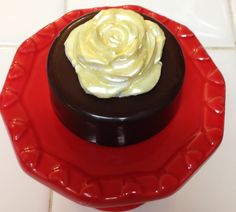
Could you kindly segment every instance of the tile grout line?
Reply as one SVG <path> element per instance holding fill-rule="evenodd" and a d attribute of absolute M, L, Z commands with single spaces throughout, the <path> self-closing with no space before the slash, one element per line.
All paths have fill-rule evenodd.
<path fill-rule="evenodd" d="M 19 46 L 20 45 L 14 44 L 0 44 L 0 48 L 18 48 Z"/>
<path fill-rule="evenodd" d="M 49 198 L 48 207 L 48 212 L 52 212 L 53 196 L 53 192 L 50 188 L 49 194 Z"/>
<path fill-rule="evenodd" d="M 205 49 L 210 50 L 236 50 L 236 46 L 232 47 L 204 47 Z"/>
<path fill-rule="evenodd" d="M 236 14 L 234 14 L 233 6 L 232 7 L 233 3 L 232 0 L 228 0 L 228 5 L 230 14 L 229 14 L 231 21 L 232 29 L 234 37 L 234 43 L 236 46 L 236 25 L 235 21 L 234 16 L 235 15 L 236 18 Z"/>

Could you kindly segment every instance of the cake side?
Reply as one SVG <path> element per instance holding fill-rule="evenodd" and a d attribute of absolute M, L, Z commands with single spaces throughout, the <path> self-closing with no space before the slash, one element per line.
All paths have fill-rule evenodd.
<path fill-rule="evenodd" d="M 162 59 L 163 67 L 159 82 L 152 90 L 144 94 L 120 98 L 100 99 L 91 95 L 86 94 L 79 83 L 75 72 L 70 62 L 67 58 L 64 51 L 64 43 L 71 31 L 78 26 L 91 19 L 98 12 L 94 12 L 76 20 L 64 29 L 55 41 L 50 50 L 48 61 L 48 76 L 52 99 L 55 111 L 62 122 L 71 130 L 79 136 L 87 140 L 104 145 L 113 146 L 122 146 L 136 143 L 144 140 L 155 134 L 166 126 L 173 116 L 178 107 L 178 99 L 180 95 L 177 96 L 180 90 L 184 76 L 184 61 L 181 49 L 173 35 L 162 25 L 157 22 L 165 33 L 166 41 L 163 51 Z M 156 21 L 149 17 L 142 15 L 147 20 Z"/>

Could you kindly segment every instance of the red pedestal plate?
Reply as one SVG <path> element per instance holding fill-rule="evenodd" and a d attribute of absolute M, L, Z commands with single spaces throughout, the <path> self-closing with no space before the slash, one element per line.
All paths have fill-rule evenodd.
<path fill-rule="evenodd" d="M 122 8 L 131 9 L 150 16 L 160 22 L 176 37 L 183 51 L 186 67 L 186 73 L 179 110 L 168 126 L 158 134 L 145 141 L 138 144 L 120 148 L 114 148 L 99 146 L 85 141 L 76 136 L 64 127 L 57 118 L 51 106 L 46 73 L 47 57 L 50 46 L 58 34 L 63 28 L 74 20 L 83 15 L 104 8 L 97 8 L 77 10 L 68 13 L 59 19 L 42 29 L 24 42 L 17 50 L 0 97 L 1 112 L 13 144 L 18 159 L 23 169 L 31 176 L 54 190 L 79 203 L 96 208 L 111 208 L 119 210 L 129 209 L 145 202 L 162 198 L 174 193 L 203 163 L 216 149 L 222 140 L 224 123 L 225 86 L 223 77 L 195 36 L 188 28 L 169 19 L 139 6 L 122 6 Z"/>

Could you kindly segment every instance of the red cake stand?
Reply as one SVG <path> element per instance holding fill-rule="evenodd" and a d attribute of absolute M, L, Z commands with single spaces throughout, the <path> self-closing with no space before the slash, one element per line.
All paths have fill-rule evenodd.
<path fill-rule="evenodd" d="M 152 17 L 161 23 L 176 37 L 183 51 L 186 67 L 186 73 L 179 110 L 168 126 L 159 133 L 144 142 L 126 147 L 116 148 L 100 146 L 84 141 L 66 129 L 56 116 L 51 106 L 46 72 L 48 51 L 53 41 L 63 28 L 79 17 L 91 12 L 103 9 L 108 7 L 77 10 L 68 13 L 59 19 L 42 29 L 24 42 L 19 48 L 14 58 L 1 93 L 1 112 L 10 136 L 17 157 L 23 169 L 32 177 L 65 196 L 81 204 L 105 210 L 125 210 L 133 208 L 145 202 L 169 196 L 182 186 L 186 181 L 208 158 L 214 152 L 221 142 L 223 134 L 224 120 L 225 85 L 223 77 L 211 59 L 193 33 L 184 26 L 144 8 L 137 6 L 122 6 L 122 8 L 130 9 Z"/>

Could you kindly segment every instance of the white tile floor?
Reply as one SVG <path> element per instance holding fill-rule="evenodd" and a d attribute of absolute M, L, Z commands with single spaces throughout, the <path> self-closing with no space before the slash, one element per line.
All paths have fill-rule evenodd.
<path fill-rule="evenodd" d="M 27 38 L 44 26 L 53 21 L 64 13 L 64 0 L 49 0 L 51 1 L 43 0 L 39 1 L 23 0 L 19 1 L 15 0 L 0 0 L 0 12 L 1 16 L 0 23 L 1 28 L 0 39 L 0 44 L 5 45 L 17 45 L 22 42 Z"/>
<path fill-rule="evenodd" d="M 204 1 L 194 0 L 161 0 L 157 1 L 153 0 L 149 1 L 141 0 L 121 0 L 117 1 L 101 0 L 94 0 L 84 1 L 72 0 L 68 0 L 67 9 L 68 11 L 72 10 L 76 8 L 86 8 L 104 5 L 116 5 L 137 4 L 147 8 L 155 11 L 187 26 L 196 34 L 205 47 L 230 47 L 234 46 L 234 40 L 232 28 L 232 23 L 230 19 L 229 12 L 230 14 L 228 0 L 208 0 Z"/>
<path fill-rule="evenodd" d="M 233 31 L 234 29 L 234 33 L 236 36 L 236 0 L 230 0 L 232 1 L 231 4 L 231 8 L 234 22 L 233 23 L 234 26 L 232 27 L 234 27 Z"/>
<path fill-rule="evenodd" d="M 15 0 L 0 0 L 0 24 L 1 28 L 0 37 L 0 91 L 3 85 L 4 80 L 17 47 L 21 42 L 45 25 L 61 16 L 64 12 L 78 8 L 109 5 L 132 4 L 139 4 L 176 20 L 190 27 L 199 38 L 223 74 L 226 82 L 227 90 L 226 113 L 225 132 L 222 144 L 217 151 L 187 184 L 174 195 L 166 199 L 145 204 L 141 207 L 133 211 L 140 212 L 146 211 L 151 212 L 157 211 L 174 212 L 197 212 L 201 211 L 212 212 L 221 212 L 223 211 L 232 212 L 236 211 L 236 203 L 235 199 L 236 195 L 236 156 L 235 152 L 236 148 L 234 129 L 236 125 L 236 97 L 235 93 L 236 87 L 236 73 L 235 69 L 236 65 L 236 0 L 206 0 L 202 1 L 192 0 L 151 0 L 147 1 L 143 0 L 118 0 L 113 2 L 106 0 L 91 0 L 87 1 L 77 0 L 54 0 L 48 1 L 44 0 L 38 1 L 23 0 L 19 1 Z M 81 206 L 53 192 L 51 205 L 49 202 L 49 189 L 28 177 L 20 168 L 17 162 L 1 117 L 0 118 L 0 201 L 0 211 L 9 212 L 91 212 L 95 212 L 96 210 Z"/>

